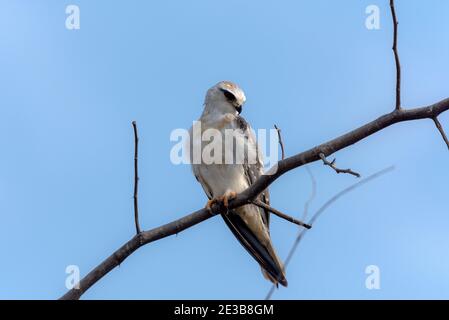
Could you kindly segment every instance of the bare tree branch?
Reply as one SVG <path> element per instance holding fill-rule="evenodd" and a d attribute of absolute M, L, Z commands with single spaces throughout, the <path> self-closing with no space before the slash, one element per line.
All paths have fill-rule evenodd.
<path fill-rule="evenodd" d="M 311 226 L 310 225 L 296 219 L 288 215 L 283 213 L 276 209 L 271 207 L 263 202 L 258 200 L 252 200 L 251 202 L 255 205 L 272 213 L 283 219 L 284 219 L 295 224 L 303 227 L 310 230 Z"/>
<path fill-rule="evenodd" d="M 306 221 L 308 214 L 310 205 L 314 199 L 316 195 L 316 181 L 314 176 L 309 166 L 305 166 L 306 168 L 306 170 L 310 178 L 311 182 L 311 186 L 312 186 L 310 195 L 304 205 L 304 209 L 302 217 L 303 222 L 304 221 Z"/>
<path fill-rule="evenodd" d="M 332 197 L 321 206 L 314 214 L 308 224 L 314 225 L 316 221 L 322 213 L 341 197 L 359 187 L 387 173 L 394 170 L 394 166 L 390 166 L 367 177 L 355 183 L 339 192 Z M 288 254 L 284 264 L 285 268 L 288 266 L 300 242 L 304 236 L 308 229 L 301 229 L 298 234 Z M 268 292 L 265 299 L 267 300 L 271 299 L 276 287 L 273 285 Z"/>
<path fill-rule="evenodd" d="M 442 137 L 448 148 L 449 150 L 449 141 L 447 136 L 442 126 L 437 117 L 436 116 L 433 120 Z"/>
<path fill-rule="evenodd" d="M 330 162 L 328 161 L 323 153 L 320 153 L 320 157 L 323 162 L 323 164 L 328 166 L 332 168 L 337 174 L 342 173 L 350 174 L 356 176 L 356 177 L 360 177 L 360 174 L 351 170 L 352 169 L 340 169 L 335 165 L 336 160 L 335 158 Z"/>
<path fill-rule="evenodd" d="M 285 159 L 285 153 L 284 146 L 281 133 L 281 129 L 276 125 L 274 125 L 274 126 L 277 131 L 279 144 L 281 148 L 282 161 L 283 160 Z"/>
<path fill-rule="evenodd" d="M 132 123 L 134 134 L 134 142 L 135 146 L 134 159 L 134 196 L 133 194 L 134 202 L 134 212 L 135 224 L 136 232 L 137 234 L 141 233 L 140 225 L 139 222 L 138 201 L 138 184 L 139 180 L 138 173 L 138 137 L 136 121 L 133 121 Z"/>
<path fill-rule="evenodd" d="M 401 68 L 399 56 L 397 48 L 398 25 L 397 17 L 395 11 L 394 0 L 390 0 L 390 5 L 393 22 L 394 33 L 393 36 L 393 45 L 392 49 L 394 53 L 396 68 L 396 110 L 402 109 L 401 108 Z"/>

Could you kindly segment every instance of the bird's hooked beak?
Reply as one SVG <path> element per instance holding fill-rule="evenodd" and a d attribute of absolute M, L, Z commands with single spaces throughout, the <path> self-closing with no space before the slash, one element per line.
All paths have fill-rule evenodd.
<path fill-rule="evenodd" d="M 242 105 L 239 105 L 235 107 L 235 108 L 239 115 L 242 111 Z"/>

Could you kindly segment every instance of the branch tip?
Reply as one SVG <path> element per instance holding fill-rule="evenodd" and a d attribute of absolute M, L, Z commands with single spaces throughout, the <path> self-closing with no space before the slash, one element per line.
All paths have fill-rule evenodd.
<path fill-rule="evenodd" d="M 138 184 L 139 180 L 138 173 L 138 141 L 139 141 L 138 137 L 137 126 L 136 121 L 132 121 L 132 123 L 134 134 L 134 143 L 135 147 L 134 158 L 134 196 L 133 194 L 134 202 L 134 218 L 135 222 L 136 234 L 140 234 L 141 232 L 139 221 L 138 202 Z"/>
<path fill-rule="evenodd" d="M 449 140 L 442 126 L 437 117 L 433 117 L 432 120 L 434 121 L 435 125 L 440 133 L 442 137 L 448 148 L 449 150 Z"/>
<path fill-rule="evenodd" d="M 393 23 L 393 44 L 392 49 L 394 53 L 396 68 L 396 105 L 395 109 L 400 111 L 401 107 L 401 68 L 399 56 L 397 48 L 398 22 L 395 10 L 394 1 L 395 0 L 390 0 L 390 5 Z"/>
<path fill-rule="evenodd" d="M 359 178 L 362 176 L 359 173 L 355 172 L 350 169 L 341 169 L 337 167 L 336 166 L 336 161 L 335 157 L 332 161 L 328 161 L 323 153 L 318 154 L 323 162 L 323 166 L 324 165 L 331 167 L 337 174 L 342 173 L 350 174 Z"/>
<path fill-rule="evenodd" d="M 275 123 L 274 128 L 276 129 L 278 136 L 279 146 L 280 144 L 281 150 L 282 160 L 286 159 L 285 158 L 285 153 L 284 146 L 281 133 L 281 130 Z"/>
<path fill-rule="evenodd" d="M 288 215 L 283 213 L 276 209 L 271 207 L 265 203 L 259 200 L 252 200 L 251 203 L 274 214 L 283 219 L 295 224 L 303 227 L 307 229 L 311 229 L 312 227 L 311 225 L 298 220 Z"/>

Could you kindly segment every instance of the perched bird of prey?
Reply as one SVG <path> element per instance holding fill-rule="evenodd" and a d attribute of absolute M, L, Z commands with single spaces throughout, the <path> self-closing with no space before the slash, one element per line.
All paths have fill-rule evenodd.
<path fill-rule="evenodd" d="M 191 129 L 190 150 L 195 153 L 195 147 L 203 151 L 207 143 L 201 139 L 201 134 L 210 129 L 215 129 L 222 134 L 223 142 L 222 163 L 210 163 L 201 158 L 200 163 L 191 160 L 193 172 L 196 178 L 202 186 L 209 199 L 206 206 L 210 208 L 213 203 L 219 201 L 227 208 L 228 201 L 246 189 L 258 179 L 263 173 L 263 164 L 256 140 L 250 126 L 240 114 L 246 98 L 244 92 L 234 83 L 223 80 L 208 90 L 206 95 L 203 112 L 199 120 L 201 127 L 200 134 Z M 279 282 L 282 286 L 287 286 L 283 265 L 276 253 L 271 241 L 269 229 L 269 212 L 253 204 L 249 204 L 229 211 L 222 215 L 224 221 L 239 241 L 261 266 L 263 275 L 277 286 Z M 226 129 L 231 129 L 235 132 L 232 144 L 224 143 Z M 267 188 L 257 199 L 269 205 L 269 195 Z M 238 161 L 238 150 L 245 150 L 242 161 Z M 225 153 L 233 155 L 233 162 L 225 161 Z"/>

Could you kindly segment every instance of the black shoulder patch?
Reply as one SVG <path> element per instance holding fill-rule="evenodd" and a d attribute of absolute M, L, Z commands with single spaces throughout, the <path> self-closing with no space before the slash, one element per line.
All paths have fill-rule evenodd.
<path fill-rule="evenodd" d="M 236 119 L 238 126 L 238 128 L 242 130 L 243 132 L 247 131 L 247 130 L 249 126 L 245 119 L 243 117 L 239 116 L 237 116 Z"/>

